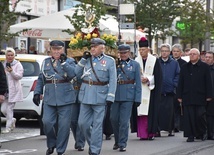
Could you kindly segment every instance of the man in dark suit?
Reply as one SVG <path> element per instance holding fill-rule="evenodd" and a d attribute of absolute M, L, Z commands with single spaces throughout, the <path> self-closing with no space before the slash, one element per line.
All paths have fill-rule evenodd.
<path fill-rule="evenodd" d="M 174 98 L 174 132 L 179 132 L 180 128 L 181 111 L 181 108 L 176 96 Z M 177 61 L 179 63 L 180 69 L 181 67 L 181 66 L 187 63 L 186 61 L 181 58 L 182 52 L 183 54 L 182 47 L 180 44 L 174 44 L 172 47 L 172 55 L 173 59 Z"/>
<path fill-rule="evenodd" d="M 8 86 L 7 85 L 6 74 L 4 70 L 3 64 L 0 62 L 0 110 L 1 108 L 1 103 L 5 100 L 5 96 L 4 95 L 7 91 Z M 0 121 L 0 133 L 1 131 L 1 119 Z M 1 141 L 0 143 L 0 149 L 1 147 Z M 1 112 L 0 114 L 1 116 Z"/>
<path fill-rule="evenodd" d="M 211 102 L 207 102 L 207 107 L 206 111 L 207 119 L 207 131 L 208 139 L 210 140 L 214 140 L 214 100 L 209 101 Z M 212 51 L 208 51 L 207 53 L 206 51 L 205 58 L 205 62 L 209 65 L 211 73 L 212 85 L 214 88 L 214 52 Z M 214 95 L 214 90 L 213 92 L 213 97 Z"/>
<path fill-rule="evenodd" d="M 177 91 L 178 101 L 183 105 L 184 127 L 184 137 L 188 137 L 186 142 L 193 142 L 195 137 L 199 137 L 203 141 L 207 139 L 207 133 L 206 135 L 207 130 L 206 117 L 206 105 L 207 101 L 211 101 L 212 95 L 212 90 L 210 70 L 208 65 L 200 60 L 200 53 L 198 49 L 194 48 L 190 50 L 190 62 L 182 66 L 180 74 L 178 86 Z"/>

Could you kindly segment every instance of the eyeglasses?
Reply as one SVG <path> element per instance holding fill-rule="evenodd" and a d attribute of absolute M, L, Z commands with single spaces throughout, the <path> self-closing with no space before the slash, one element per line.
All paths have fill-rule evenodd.
<path fill-rule="evenodd" d="M 170 50 L 161 50 L 161 52 L 170 52 Z"/>
<path fill-rule="evenodd" d="M 197 53 L 189 53 L 190 57 L 191 56 L 199 55 Z"/>

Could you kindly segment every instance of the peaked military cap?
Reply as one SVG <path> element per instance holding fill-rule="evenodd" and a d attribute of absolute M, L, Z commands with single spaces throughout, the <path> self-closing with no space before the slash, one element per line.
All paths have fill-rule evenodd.
<path fill-rule="evenodd" d="M 102 39 L 98 38 L 94 38 L 89 42 L 91 43 L 91 47 L 99 45 L 105 45 L 107 43 Z"/>
<path fill-rule="evenodd" d="M 55 47 L 60 47 L 58 48 L 63 47 L 64 47 L 64 42 L 63 42 L 59 40 L 54 40 L 50 42 L 50 46 Z"/>
<path fill-rule="evenodd" d="M 120 52 L 126 52 L 130 51 L 130 45 L 126 44 L 122 44 L 118 46 L 119 53 Z"/>

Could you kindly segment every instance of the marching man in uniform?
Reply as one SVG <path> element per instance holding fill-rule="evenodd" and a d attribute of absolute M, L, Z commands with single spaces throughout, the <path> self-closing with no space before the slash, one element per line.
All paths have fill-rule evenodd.
<path fill-rule="evenodd" d="M 141 84 L 140 67 L 139 63 L 138 63 L 132 59 L 129 58 L 130 54 L 130 46 L 125 44 L 118 46 L 118 49 L 119 55 L 121 59 L 118 64 L 117 69 L 117 87 L 115 101 L 112 105 L 111 107 L 110 118 L 112 124 L 114 136 L 115 138 L 115 143 L 113 147 L 113 151 L 118 149 L 122 152 L 126 151 L 129 129 L 129 123 L 131 115 L 133 103 L 137 106 L 141 105 L 140 104 L 141 98 Z"/>
<path fill-rule="evenodd" d="M 102 139 L 103 133 L 103 121 L 105 113 L 106 108 L 106 104 L 112 104 L 115 98 L 116 84 L 116 69 L 115 60 L 111 57 L 104 54 L 105 46 L 105 41 L 99 38 L 95 38 L 91 40 L 91 48 L 90 52 L 84 52 L 83 56 L 76 67 L 75 71 L 77 75 L 82 78 L 82 84 L 79 93 L 79 99 L 81 103 L 80 112 L 78 123 L 89 145 L 89 155 L 99 155 L 101 150 L 102 143 L 103 137 Z"/>
<path fill-rule="evenodd" d="M 52 57 L 46 58 L 43 63 L 38 79 L 36 87 L 34 91 L 34 96 L 33 100 L 36 105 L 39 106 L 41 96 L 44 88 L 44 96 L 43 100 L 44 104 L 43 110 L 44 108 L 43 116 L 42 120 L 44 125 L 44 131 L 47 138 L 47 148 L 46 155 L 53 154 L 55 147 L 58 155 L 63 155 L 66 149 L 69 137 L 70 131 L 71 114 L 72 104 L 76 102 L 76 97 L 71 79 L 75 77 L 75 62 L 73 58 L 68 58 L 64 53 L 64 43 L 58 40 L 54 40 L 50 42 L 51 52 Z"/>

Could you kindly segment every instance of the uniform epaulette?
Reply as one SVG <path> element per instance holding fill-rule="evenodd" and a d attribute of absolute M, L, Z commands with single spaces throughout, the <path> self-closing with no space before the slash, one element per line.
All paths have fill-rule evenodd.
<path fill-rule="evenodd" d="M 110 59 L 115 60 L 113 57 L 108 55 L 104 54 L 105 57 Z"/>

